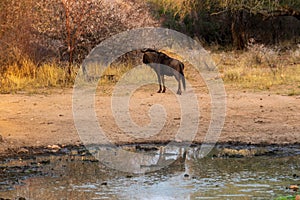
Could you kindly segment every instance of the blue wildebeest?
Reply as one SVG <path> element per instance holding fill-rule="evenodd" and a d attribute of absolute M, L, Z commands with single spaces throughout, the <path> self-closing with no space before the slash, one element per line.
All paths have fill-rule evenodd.
<path fill-rule="evenodd" d="M 157 51 L 153 49 L 148 48 L 142 50 L 142 53 L 144 53 L 143 58 L 143 63 L 147 64 L 148 65 L 156 72 L 158 80 L 159 86 L 158 94 L 159 93 L 164 93 L 166 90 L 164 78 L 164 75 L 170 76 L 174 76 L 178 83 L 178 87 L 177 94 L 181 95 L 182 91 L 181 92 L 181 87 L 180 80 L 182 80 L 182 82 L 184 90 L 186 89 L 185 79 L 183 69 L 184 71 L 184 64 L 178 60 L 170 57 L 167 55 L 161 52 Z"/>

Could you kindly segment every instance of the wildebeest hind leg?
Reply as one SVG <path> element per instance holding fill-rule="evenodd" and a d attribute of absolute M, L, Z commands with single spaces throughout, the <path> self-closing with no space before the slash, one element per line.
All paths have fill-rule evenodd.
<path fill-rule="evenodd" d="M 161 78 L 159 74 L 157 72 L 157 76 L 159 85 L 159 91 L 158 89 L 157 93 L 161 93 L 162 91 Z"/>
<path fill-rule="evenodd" d="M 165 84 L 164 75 L 161 76 L 161 77 L 163 88 L 162 93 L 165 93 L 166 89 Z"/>
<path fill-rule="evenodd" d="M 175 80 L 176 79 L 178 83 L 178 87 L 177 94 L 180 95 L 181 95 L 182 91 L 181 90 L 180 77 L 179 73 L 178 72 L 175 76 Z"/>

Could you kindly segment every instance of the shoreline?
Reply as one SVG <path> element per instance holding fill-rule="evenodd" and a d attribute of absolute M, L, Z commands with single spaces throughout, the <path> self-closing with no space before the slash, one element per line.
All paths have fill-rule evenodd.
<path fill-rule="evenodd" d="M 26 146 L 9 149 L 0 152 L 0 161 L 4 162 L 11 159 L 19 159 L 23 160 L 30 159 L 41 156 L 60 156 L 67 155 L 72 156 L 77 155 L 88 156 L 93 155 L 87 150 L 95 148 L 99 150 L 100 148 L 122 149 L 127 151 L 142 152 L 146 153 L 158 151 L 162 147 L 166 147 L 166 143 L 161 143 L 157 142 L 156 144 L 150 143 L 140 143 L 136 144 L 130 143 L 131 144 L 107 145 L 104 144 L 100 145 L 95 145 L 87 147 L 81 144 L 71 145 L 64 145 L 60 144 L 45 146 Z M 217 153 L 219 157 L 245 157 L 268 156 L 300 156 L 300 143 L 290 144 L 248 144 L 236 142 L 234 143 L 216 143 L 211 151 L 208 155 L 215 158 Z M 188 146 L 182 143 L 174 143 L 169 147 L 183 148 L 187 149 L 191 148 L 195 148 L 199 150 L 203 144 L 196 144 L 194 143 Z"/>

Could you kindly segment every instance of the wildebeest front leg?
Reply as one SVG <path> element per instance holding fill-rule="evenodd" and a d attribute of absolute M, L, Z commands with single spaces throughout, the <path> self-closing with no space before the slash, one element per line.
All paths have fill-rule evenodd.
<path fill-rule="evenodd" d="M 176 73 L 175 75 L 175 79 L 176 79 L 178 83 L 178 87 L 177 94 L 180 95 L 181 95 L 182 91 L 181 90 L 180 77 L 179 73 Z"/>
<path fill-rule="evenodd" d="M 161 77 L 163 88 L 162 93 L 165 93 L 166 89 L 165 84 L 164 75 L 161 76 Z"/>
<path fill-rule="evenodd" d="M 157 93 L 161 93 L 162 89 L 161 80 L 161 78 L 158 72 L 157 75 L 159 86 L 159 91 L 158 89 Z"/>

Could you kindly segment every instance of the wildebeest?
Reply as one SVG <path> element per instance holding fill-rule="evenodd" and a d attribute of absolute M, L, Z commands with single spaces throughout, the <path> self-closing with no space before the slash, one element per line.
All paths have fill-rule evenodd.
<path fill-rule="evenodd" d="M 170 57 L 167 55 L 161 52 L 157 51 L 153 49 L 148 48 L 142 50 L 142 53 L 144 53 L 143 58 L 143 63 L 147 64 L 148 65 L 156 72 L 158 80 L 159 86 L 158 94 L 159 93 L 164 93 L 166 90 L 164 78 L 164 75 L 170 76 L 174 76 L 178 83 L 178 87 L 177 94 L 181 95 L 182 91 L 181 90 L 180 78 L 182 82 L 184 90 L 186 89 L 185 79 L 183 69 L 184 71 L 184 64 L 178 60 Z"/>

